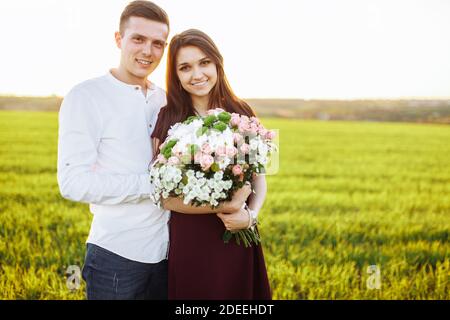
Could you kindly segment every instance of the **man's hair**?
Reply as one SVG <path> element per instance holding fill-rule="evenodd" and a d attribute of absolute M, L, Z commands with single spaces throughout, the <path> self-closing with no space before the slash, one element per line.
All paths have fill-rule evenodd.
<path fill-rule="evenodd" d="M 123 36 L 124 31 L 130 17 L 141 17 L 150 20 L 166 24 L 169 29 L 169 19 L 167 13 L 161 8 L 157 5 L 149 1 L 145 1 L 139 0 L 137 1 L 133 1 L 128 4 L 123 11 L 120 18 L 120 25 L 119 30 L 121 35 Z"/>

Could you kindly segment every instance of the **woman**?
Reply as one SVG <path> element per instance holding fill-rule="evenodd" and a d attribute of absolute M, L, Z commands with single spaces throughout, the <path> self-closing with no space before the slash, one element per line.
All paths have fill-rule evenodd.
<path fill-rule="evenodd" d="M 169 198 L 163 201 L 164 208 L 171 210 L 169 261 L 169 299 L 272 299 L 261 245 L 246 248 L 243 244 L 239 245 L 232 240 L 226 245 L 221 237 L 225 230 L 237 230 L 247 228 L 251 219 L 249 211 L 236 204 L 243 203 L 250 193 L 242 187 L 233 198 L 232 205 L 225 203 L 215 210 L 210 207 L 197 207 L 183 204 L 180 198 Z M 168 52 L 167 69 L 167 105 L 161 109 L 153 135 L 156 150 L 165 139 L 169 128 L 174 124 L 185 120 L 192 115 L 206 115 L 207 110 L 219 107 L 227 111 L 249 116 L 255 115 L 247 104 L 235 96 L 229 85 L 223 69 L 223 59 L 213 41 L 205 34 L 199 30 L 191 29 L 175 36 L 171 41 Z M 252 212 L 258 212 L 262 206 L 266 195 L 266 185 L 264 176 L 257 176 L 253 182 L 255 193 L 246 200 Z"/>

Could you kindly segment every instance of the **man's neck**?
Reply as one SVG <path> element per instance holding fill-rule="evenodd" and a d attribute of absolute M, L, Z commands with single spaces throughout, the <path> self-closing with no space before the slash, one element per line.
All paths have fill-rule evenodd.
<path fill-rule="evenodd" d="M 124 70 L 119 67 L 120 68 L 115 68 L 111 69 L 111 74 L 117 79 L 125 83 L 132 85 L 140 85 L 145 95 L 145 93 L 149 85 L 149 81 L 145 78 L 139 78 L 132 75 L 128 72 Z"/>

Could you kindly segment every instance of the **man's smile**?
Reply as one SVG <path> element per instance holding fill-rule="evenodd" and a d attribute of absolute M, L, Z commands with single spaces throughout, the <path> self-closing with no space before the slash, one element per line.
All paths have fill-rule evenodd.
<path fill-rule="evenodd" d="M 143 59 L 135 59 L 138 63 L 144 66 L 150 66 L 152 62 L 152 61 L 147 60 Z"/>

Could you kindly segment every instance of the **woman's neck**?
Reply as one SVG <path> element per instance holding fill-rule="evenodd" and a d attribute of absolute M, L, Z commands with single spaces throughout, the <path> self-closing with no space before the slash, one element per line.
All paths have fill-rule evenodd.
<path fill-rule="evenodd" d="M 195 96 L 191 96 L 192 102 L 192 104 L 195 110 L 195 112 L 201 116 L 205 116 L 208 109 L 209 96 L 199 97 Z"/>

